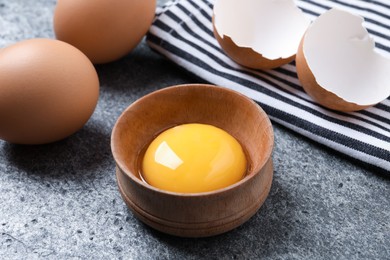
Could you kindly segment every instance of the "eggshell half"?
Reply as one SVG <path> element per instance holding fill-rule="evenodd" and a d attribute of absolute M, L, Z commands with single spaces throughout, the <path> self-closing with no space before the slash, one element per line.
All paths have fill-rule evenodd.
<path fill-rule="evenodd" d="M 305 91 L 316 101 L 322 105 L 331 109 L 348 112 L 364 109 L 380 102 L 390 96 L 390 60 L 384 57 L 375 51 L 375 44 L 362 24 L 364 20 L 359 16 L 337 9 L 331 9 L 316 19 L 308 29 L 300 44 L 296 59 L 296 66 L 299 79 Z"/>
<path fill-rule="evenodd" d="M 132 49 L 136 47 L 148 30 L 151 24 L 155 14 L 156 4 L 156 0 L 58 0 L 54 14 L 54 29 L 57 39 L 70 43 L 79 49 L 87 55 L 93 63 L 107 63 L 118 59 L 129 53 Z"/>
<path fill-rule="evenodd" d="M 299 43 L 310 22 L 292 0 L 245 0 L 241 1 L 233 0 L 216 0 L 213 11 L 213 29 L 215 37 L 222 48 L 228 56 L 236 62 L 244 66 L 256 69 L 268 69 L 275 68 L 288 63 L 294 60 Z"/>
<path fill-rule="evenodd" d="M 252 48 L 246 47 L 240 47 L 236 45 L 232 39 L 228 36 L 224 35 L 222 39 L 220 35 L 219 35 L 214 26 L 214 35 L 217 40 L 222 48 L 229 57 L 237 63 L 246 67 L 257 69 L 270 69 L 274 68 L 279 67 L 292 61 L 295 59 L 295 55 L 291 56 L 287 58 L 282 58 L 271 60 L 264 57 L 259 53 L 255 52 Z M 213 23 L 214 25 L 214 18 Z"/>
<path fill-rule="evenodd" d="M 81 128 L 91 116 L 96 106 L 99 94 L 99 80 L 95 69 L 91 62 L 81 51 L 70 45 L 60 41 L 48 39 L 33 39 L 20 42 L 0 50 L 0 138 L 9 142 L 21 144 L 41 144 L 53 142 L 64 138 L 72 134 Z"/>

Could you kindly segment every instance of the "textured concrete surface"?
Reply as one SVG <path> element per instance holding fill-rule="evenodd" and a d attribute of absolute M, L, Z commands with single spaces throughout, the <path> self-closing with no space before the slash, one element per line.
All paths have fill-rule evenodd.
<path fill-rule="evenodd" d="M 143 41 L 136 50 L 122 60 L 97 67 L 101 83 L 100 99 L 94 115 L 82 130 L 67 139 L 53 144 L 40 146 L 19 146 L 0 141 L 0 259 L 196 259 L 200 258 L 217 259 L 390 259 L 390 180 L 353 162 L 274 123 L 275 137 L 274 163 L 275 169 L 274 183 L 267 201 L 257 214 L 242 226 L 228 233 L 215 237 L 203 239 L 185 239 L 169 236 L 153 230 L 138 221 L 126 207 L 120 196 L 115 183 L 114 163 L 110 150 L 110 132 L 117 118 L 124 109 L 138 98 L 154 90 L 174 84 L 200 82 L 193 77 L 150 50 Z M 51 19 L 55 0 L 0 0 L 0 47 L 23 39 L 37 37 L 53 37 Z"/>

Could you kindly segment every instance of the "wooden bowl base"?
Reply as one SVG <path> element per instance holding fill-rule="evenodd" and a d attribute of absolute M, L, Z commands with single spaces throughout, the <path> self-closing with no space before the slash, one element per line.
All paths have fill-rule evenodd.
<path fill-rule="evenodd" d="M 122 185 L 129 185 L 130 183 L 126 184 L 125 177 L 118 168 L 116 168 L 117 182 L 121 196 L 136 217 L 149 226 L 164 233 L 182 237 L 206 237 L 221 234 L 231 230 L 239 226 L 248 220 L 257 212 L 264 202 L 268 195 L 271 187 L 273 176 L 273 168 L 272 159 L 270 159 L 264 167 L 259 182 L 260 184 L 258 188 L 261 189 L 260 194 L 256 202 L 251 205 L 244 211 L 236 212 L 235 214 L 211 221 L 207 222 L 182 223 L 160 218 L 144 210 L 135 204 L 129 196 L 127 196 Z"/>

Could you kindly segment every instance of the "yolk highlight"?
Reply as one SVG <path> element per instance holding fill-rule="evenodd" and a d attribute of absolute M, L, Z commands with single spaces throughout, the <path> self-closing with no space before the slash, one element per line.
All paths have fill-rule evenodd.
<path fill-rule="evenodd" d="M 184 124 L 169 129 L 160 134 L 152 142 L 147 149 L 142 162 L 142 176 L 146 182 L 153 186 L 164 190 L 183 193 L 194 193 L 210 191 L 226 187 L 242 179 L 245 175 L 247 164 L 244 152 L 239 142 L 229 134 L 221 129 L 210 125 L 193 123 L 195 124 Z"/>

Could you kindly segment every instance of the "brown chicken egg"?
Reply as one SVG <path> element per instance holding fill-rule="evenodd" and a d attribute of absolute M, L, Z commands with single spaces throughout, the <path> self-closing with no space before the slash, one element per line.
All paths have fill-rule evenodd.
<path fill-rule="evenodd" d="M 310 22 L 292 0 L 245 0 L 241 1 L 233 0 L 216 0 L 213 11 L 213 25 L 215 37 L 222 48 L 229 57 L 237 63 L 250 68 L 257 69 L 269 69 L 278 67 L 294 60 L 298 46 L 303 35 Z"/>
<path fill-rule="evenodd" d="M 156 0 L 58 0 L 54 15 L 54 29 L 57 39 L 70 43 L 86 54 L 93 63 L 105 63 L 113 61 L 122 57 L 130 52 L 142 39 L 148 30 L 151 24 L 155 14 L 156 4 Z"/>
<path fill-rule="evenodd" d="M 42 144 L 56 141 L 65 138 L 78 130 L 85 124 L 92 114 L 96 106 L 99 94 L 99 80 L 94 66 L 84 54 L 76 48 L 64 42 L 50 39 L 31 39 L 14 44 L 0 50 L 0 138 L 9 142 L 21 144 Z"/>
<path fill-rule="evenodd" d="M 363 109 L 378 103 L 390 96 L 390 60 L 376 51 L 374 41 L 363 26 L 363 18 L 348 12 L 336 9 L 331 9 L 317 18 L 309 28 L 302 39 L 296 58 L 297 74 L 304 89 L 315 101 L 328 108 L 341 111 L 354 111 Z"/>

